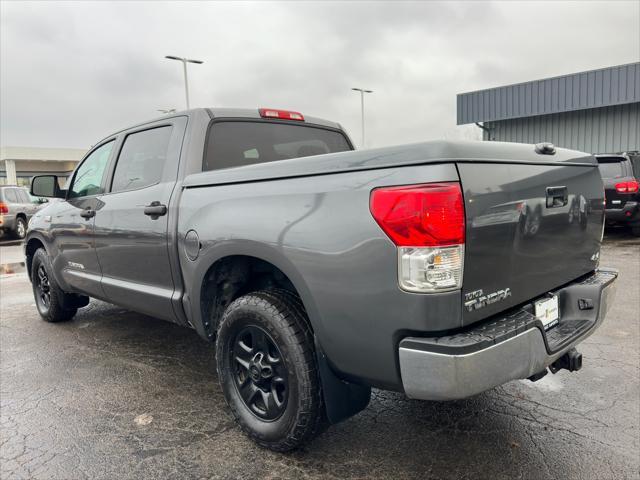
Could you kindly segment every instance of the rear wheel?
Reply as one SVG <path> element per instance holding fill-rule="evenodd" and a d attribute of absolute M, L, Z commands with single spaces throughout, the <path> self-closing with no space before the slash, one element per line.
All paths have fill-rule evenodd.
<path fill-rule="evenodd" d="M 631 230 L 633 235 L 635 236 L 639 236 L 640 238 L 640 225 L 633 225 L 635 226 L 631 226 Z"/>
<path fill-rule="evenodd" d="M 38 311 L 43 320 L 50 322 L 59 322 L 69 320 L 76 314 L 77 308 L 74 302 L 77 299 L 72 295 L 67 294 L 61 290 L 52 274 L 53 269 L 48 255 L 44 249 L 40 248 L 35 252 L 32 263 L 31 274 L 32 286 L 35 300 Z"/>
<path fill-rule="evenodd" d="M 247 435 L 262 446 L 277 451 L 287 451 L 297 448 L 315 436 L 324 424 L 324 407 L 321 400 L 321 386 L 315 358 L 313 336 L 308 325 L 306 315 L 298 298 L 291 293 L 277 290 L 251 293 L 232 302 L 225 312 L 218 330 L 216 349 L 218 376 L 227 402 L 237 422 Z"/>
<path fill-rule="evenodd" d="M 21 217 L 16 218 L 15 235 L 18 239 L 23 239 L 26 237 L 27 229 L 27 223 L 25 219 Z"/>

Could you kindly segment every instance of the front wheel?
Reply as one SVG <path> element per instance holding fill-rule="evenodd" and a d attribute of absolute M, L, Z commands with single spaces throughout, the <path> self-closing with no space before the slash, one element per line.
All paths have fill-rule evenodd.
<path fill-rule="evenodd" d="M 37 308 L 42 319 L 48 322 L 59 322 L 69 320 L 77 313 L 77 307 L 70 302 L 70 296 L 60 289 L 52 274 L 53 269 L 49 257 L 44 249 L 40 248 L 35 252 L 32 263 L 31 274 L 32 287 Z"/>
<path fill-rule="evenodd" d="M 227 402 L 237 422 L 247 435 L 262 446 L 277 451 L 288 451 L 299 447 L 315 436 L 324 423 L 325 416 L 321 396 L 320 380 L 315 357 L 313 336 L 310 330 L 304 309 L 298 297 L 289 292 L 277 290 L 250 293 L 232 302 L 225 312 L 218 329 L 216 351 L 218 377 Z"/>

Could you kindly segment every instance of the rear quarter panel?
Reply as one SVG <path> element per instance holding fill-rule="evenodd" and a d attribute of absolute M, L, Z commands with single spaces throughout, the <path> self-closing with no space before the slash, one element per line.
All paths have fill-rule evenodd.
<path fill-rule="evenodd" d="M 249 255 L 270 262 L 286 274 L 298 290 L 309 315 L 315 334 L 333 366 L 347 377 L 362 379 L 374 385 L 400 389 L 397 359 L 397 343 L 402 333 L 441 330 L 461 326 L 461 305 L 459 292 L 425 296 L 400 291 L 397 281 L 397 255 L 395 247 L 372 218 L 368 207 L 371 189 L 382 186 L 459 180 L 454 163 L 398 168 L 391 168 L 277 180 L 188 188 L 182 193 L 178 231 L 180 261 L 185 282 L 186 306 L 196 329 L 203 335 L 200 287 L 209 268 L 218 260 L 230 255 Z M 185 255 L 183 241 L 189 229 L 198 232 L 202 247 L 199 257 L 191 262 Z"/>

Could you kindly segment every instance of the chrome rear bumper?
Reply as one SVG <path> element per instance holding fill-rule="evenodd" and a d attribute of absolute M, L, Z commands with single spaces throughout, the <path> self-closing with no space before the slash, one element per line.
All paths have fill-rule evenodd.
<path fill-rule="evenodd" d="M 456 335 L 434 338 L 409 337 L 402 340 L 399 346 L 399 361 L 403 387 L 408 397 L 427 400 L 450 400 L 468 397 L 515 379 L 524 379 L 542 371 L 569 350 L 593 333 L 603 320 L 614 299 L 617 270 L 601 269 L 584 279 L 553 292 L 559 296 L 561 316 L 559 324 L 546 333 L 528 306 L 501 318 L 494 319 L 480 326 Z M 593 309 L 583 310 L 578 309 L 578 300 L 586 298 L 593 301 Z"/>

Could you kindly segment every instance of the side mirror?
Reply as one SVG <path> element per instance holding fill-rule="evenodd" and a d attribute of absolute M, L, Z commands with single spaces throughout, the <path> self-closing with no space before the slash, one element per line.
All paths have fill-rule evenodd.
<path fill-rule="evenodd" d="M 37 197 L 42 197 L 65 198 L 65 191 L 59 188 L 58 177 L 55 175 L 42 175 L 33 177 L 31 184 L 30 195 Z"/>

